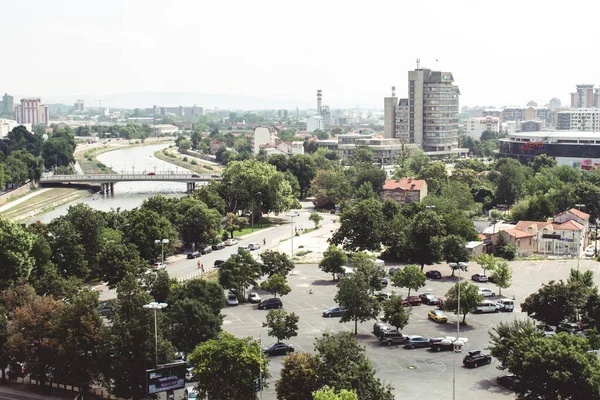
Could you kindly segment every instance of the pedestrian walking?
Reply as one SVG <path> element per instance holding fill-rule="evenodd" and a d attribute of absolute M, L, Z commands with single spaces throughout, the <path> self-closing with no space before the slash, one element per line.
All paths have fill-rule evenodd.
<path fill-rule="evenodd" d="M 266 245 L 266 238 L 263 238 L 263 245 Z"/>
<path fill-rule="evenodd" d="M 204 269 L 202 262 L 201 264 L 201 273 L 204 273 L 205 272 Z"/>
<path fill-rule="evenodd" d="M 201 267 L 201 262 L 199 261 L 197 261 L 197 266 L 199 270 Z"/>

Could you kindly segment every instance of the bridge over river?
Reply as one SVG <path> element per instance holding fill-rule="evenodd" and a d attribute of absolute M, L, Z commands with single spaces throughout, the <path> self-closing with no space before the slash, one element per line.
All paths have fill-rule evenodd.
<path fill-rule="evenodd" d="M 221 175 L 211 174 L 181 173 L 150 173 L 132 174 L 84 174 L 62 175 L 51 175 L 45 176 L 40 179 L 40 186 L 47 186 L 66 183 L 83 183 L 96 184 L 100 185 L 102 193 L 114 193 L 114 184 L 118 182 L 131 181 L 154 181 L 185 182 L 187 185 L 187 191 L 192 192 L 195 188 L 195 184 L 201 182 L 209 182 L 213 180 L 222 180 Z"/>

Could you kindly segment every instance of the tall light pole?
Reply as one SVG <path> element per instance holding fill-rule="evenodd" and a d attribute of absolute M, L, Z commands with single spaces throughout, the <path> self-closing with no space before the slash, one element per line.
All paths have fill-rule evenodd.
<path fill-rule="evenodd" d="M 581 243 L 583 239 L 580 234 L 578 239 L 577 246 L 577 268 L 578 272 L 580 268 L 580 259 L 581 247 Z M 581 212 L 581 207 L 585 207 L 585 204 L 575 204 L 575 205 Z"/>
<path fill-rule="evenodd" d="M 458 276 L 457 299 L 457 332 L 456 341 L 459 337 L 460 327 L 460 304 L 461 270 L 462 270 L 467 268 L 468 264 L 463 262 L 457 263 L 450 263 L 451 266 L 458 266 Z M 454 353 L 456 353 L 456 348 L 453 344 L 453 360 L 452 358 L 453 377 L 452 399 L 455 400 L 455 396 L 456 374 L 455 375 L 456 369 L 456 365 L 455 367 L 456 362 Z"/>
<path fill-rule="evenodd" d="M 158 239 L 154 241 L 156 244 L 160 243 L 161 245 L 161 264 L 164 264 L 164 245 L 165 243 L 169 243 L 169 239 L 164 239 L 160 240 Z"/>
<path fill-rule="evenodd" d="M 285 214 L 291 218 L 291 256 L 292 262 L 293 264 L 294 252 L 294 247 L 293 243 L 294 237 L 294 226 L 293 219 L 296 215 L 293 213 L 292 213 Z"/>
<path fill-rule="evenodd" d="M 146 309 L 154 310 L 155 328 L 155 365 L 158 369 L 158 358 L 157 325 L 157 311 L 167 307 L 169 305 L 166 303 L 162 303 L 152 302 L 144 305 L 143 304 L 143 308 Z"/>

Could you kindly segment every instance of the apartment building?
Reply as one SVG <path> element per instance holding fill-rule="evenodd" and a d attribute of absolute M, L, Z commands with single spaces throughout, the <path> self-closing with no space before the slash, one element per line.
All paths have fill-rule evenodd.
<path fill-rule="evenodd" d="M 403 178 L 405 179 L 391 180 L 387 180 L 383 186 L 382 197 L 383 200 L 387 199 L 391 199 L 402 205 L 414 202 L 421 202 L 427 195 L 427 184 L 425 180 L 419 180 L 411 178 Z"/>
<path fill-rule="evenodd" d="M 594 88 L 594 84 L 580 84 L 576 86 L 576 92 L 571 93 L 571 108 L 585 108 L 600 107 L 600 88 Z"/>
<path fill-rule="evenodd" d="M 576 131 L 595 132 L 600 131 L 600 109 L 596 108 L 576 108 L 576 109 L 557 111 L 556 128 L 559 130 L 569 130 Z"/>
<path fill-rule="evenodd" d="M 499 132 L 500 130 L 500 120 L 496 117 L 488 116 L 486 117 L 478 117 L 470 118 L 464 121 L 463 125 L 465 134 L 470 137 L 476 140 L 480 140 L 482 133 L 486 131 Z"/>
<path fill-rule="evenodd" d="M 25 98 L 21 100 L 21 104 L 14 107 L 15 118 L 18 124 L 29 124 L 33 125 L 42 124 L 48 124 L 49 120 L 49 113 L 48 106 L 41 104 L 41 98 Z"/>

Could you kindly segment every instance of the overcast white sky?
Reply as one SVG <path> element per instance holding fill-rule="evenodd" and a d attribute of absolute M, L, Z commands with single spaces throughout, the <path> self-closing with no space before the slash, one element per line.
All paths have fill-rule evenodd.
<path fill-rule="evenodd" d="M 578 82 L 600 84 L 597 18 L 600 2 L 592 1 L 521 0 L 487 1 L 420 1 L 346 0 L 192 0 L 188 1 L 170 0 L 104 0 L 98 1 L 21 0 L 3 2 L 0 41 L 3 53 L 0 65 L 0 90 L 19 95 L 48 97 L 108 94 L 139 91 L 190 92 L 252 96 L 296 102 L 300 107 L 314 103 L 317 88 L 324 91 L 324 103 L 334 107 L 383 106 L 383 97 L 389 95 L 391 85 L 397 86 L 397 96 L 406 96 L 407 71 L 415 68 L 415 58 L 420 58 L 423 66 L 452 72 L 461 92 L 461 105 L 525 105 L 530 99 L 542 104 L 556 96 L 565 104 Z"/>

